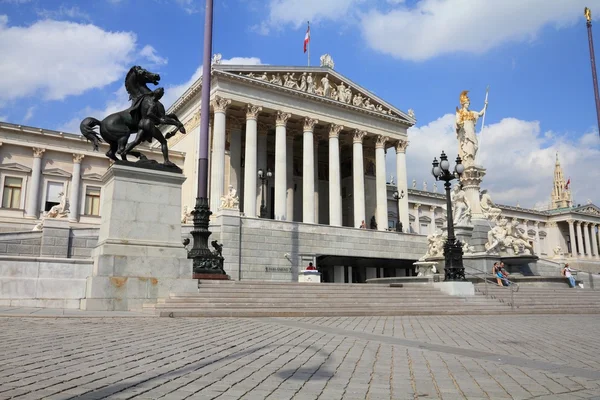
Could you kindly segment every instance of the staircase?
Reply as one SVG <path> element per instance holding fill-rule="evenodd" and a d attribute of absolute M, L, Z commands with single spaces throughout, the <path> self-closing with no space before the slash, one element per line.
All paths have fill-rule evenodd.
<path fill-rule="evenodd" d="M 518 291 L 513 293 L 514 311 L 520 313 L 544 313 L 567 314 L 591 314 L 600 313 L 600 291 L 585 289 L 574 288 L 534 287 L 521 285 Z M 511 303 L 511 291 L 506 287 L 501 287 L 488 283 L 487 288 L 490 299 L 494 299 L 510 307 Z M 476 283 L 475 288 L 476 294 L 484 294 L 486 290 L 485 283 Z"/>
<path fill-rule="evenodd" d="M 459 297 L 447 295 L 429 285 L 406 285 L 402 287 L 391 287 L 387 285 L 369 284 L 285 283 L 269 282 L 201 281 L 198 293 L 173 293 L 167 298 L 158 300 L 156 304 L 144 304 L 144 310 L 164 317 L 292 317 L 327 316 L 390 316 L 413 315 L 453 315 L 510 313 L 511 309 L 507 304 L 479 295 L 468 297 Z"/>

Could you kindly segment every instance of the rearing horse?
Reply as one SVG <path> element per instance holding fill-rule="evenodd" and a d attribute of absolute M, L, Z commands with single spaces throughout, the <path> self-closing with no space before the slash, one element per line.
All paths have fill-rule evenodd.
<path fill-rule="evenodd" d="M 101 121 L 91 117 L 85 118 L 80 125 L 81 134 L 92 142 L 94 150 L 97 151 L 101 138 L 109 144 L 110 148 L 106 155 L 110 159 L 117 161 L 117 154 L 121 156 L 122 160 L 127 160 L 126 155 L 130 154 L 138 158 L 146 158 L 140 153 L 132 150 L 134 146 L 126 146 L 131 134 L 138 132 L 138 136 L 142 136 L 150 142 L 153 136 L 161 143 L 165 165 L 174 165 L 169 160 L 166 140 L 155 124 L 175 125 L 182 133 L 186 133 L 183 125 L 174 114 L 164 115 L 164 106 L 159 102 L 160 97 L 146 86 L 149 82 L 157 86 L 160 80 L 160 75 L 148 71 L 138 66 L 134 66 L 128 72 L 125 79 L 125 87 L 132 101 L 132 106 L 128 109 L 111 114 Z M 163 110 L 161 118 L 156 118 L 148 113 L 156 109 Z M 100 126 L 100 138 L 94 128 Z M 168 138 L 175 133 L 169 133 Z"/>

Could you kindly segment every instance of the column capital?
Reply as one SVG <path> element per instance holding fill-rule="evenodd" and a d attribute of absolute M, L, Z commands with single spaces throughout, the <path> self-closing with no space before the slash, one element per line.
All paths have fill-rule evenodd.
<path fill-rule="evenodd" d="M 581 223 L 586 229 L 589 224 L 590 226 L 590 223 L 585 221 L 582 221 Z"/>
<path fill-rule="evenodd" d="M 285 127 L 289 118 L 291 117 L 291 114 L 290 113 L 286 113 L 281 111 L 277 111 L 276 120 L 276 126 L 283 126 Z"/>
<path fill-rule="evenodd" d="M 389 139 L 389 137 L 388 136 L 378 135 L 376 139 L 376 147 L 377 149 L 381 148 L 385 149 L 385 144 Z"/>
<path fill-rule="evenodd" d="M 408 141 L 400 140 L 398 140 L 395 145 L 396 153 L 405 153 L 409 143 Z"/>
<path fill-rule="evenodd" d="M 215 96 L 214 100 L 212 101 L 212 105 L 215 113 L 225 113 L 227 108 L 228 108 L 231 103 L 230 99 L 223 98 L 219 96 Z"/>
<path fill-rule="evenodd" d="M 367 132 L 362 130 L 355 129 L 353 132 L 353 143 L 360 143 L 362 144 L 363 139 L 367 134 Z"/>
<path fill-rule="evenodd" d="M 251 104 L 247 104 L 246 115 L 246 119 L 249 120 L 255 120 L 258 118 L 258 114 L 262 111 L 262 106 L 259 106 Z"/>
<path fill-rule="evenodd" d="M 74 153 L 73 156 L 73 162 L 76 164 L 80 164 L 85 156 L 82 154 L 78 154 Z"/>
<path fill-rule="evenodd" d="M 573 225 L 575 221 L 573 219 L 569 219 L 565 221 L 570 225 Z"/>
<path fill-rule="evenodd" d="M 534 221 L 534 225 L 536 228 L 540 228 L 539 227 L 540 222 L 538 221 Z"/>
<path fill-rule="evenodd" d="M 421 207 L 421 204 L 419 203 L 415 203 L 413 206 L 414 209 L 417 210 Z"/>
<path fill-rule="evenodd" d="M 344 126 L 335 124 L 330 124 L 329 137 L 330 138 L 339 138 L 340 131 L 341 132 L 344 128 Z"/>
<path fill-rule="evenodd" d="M 41 158 L 46 150 L 45 148 L 41 148 L 33 147 L 32 150 L 33 150 L 33 154 L 34 158 Z"/>
<path fill-rule="evenodd" d="M 303 132 L 313 132 L 314 130 L 315 125 L 319 122 L 317 119 L 314 119 L 309 117 L 305 117 L 303 120 Z"/>

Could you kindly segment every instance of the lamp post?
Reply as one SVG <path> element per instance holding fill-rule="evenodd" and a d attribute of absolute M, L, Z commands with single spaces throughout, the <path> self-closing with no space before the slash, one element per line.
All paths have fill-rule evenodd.
<path fill-rule="evenodd" d="M 461 241 L 456 240 L 454 233 L 452 207 L 450 193 L 451 181 L 455 179 L 459 179 L 464 171 L 464 166 L 460 157 L 456 157 L 456 164 L 454 170 L 450 172 L 450 164 L 445 153 L 441 152 L 440 161 L 434 158 L 433 163 L 432 174 L 436 180 L 445 181 L 444 185 L 446 193 L 447 221 L 447 240 L 444 246 L 445 270 L 445 281 L 465 281 L 465 271 L 462 258 L 463 254 Z"/>
<path fill-rule="evenodd" d="M 403 232 L 403 225 L 400 219 L 400 200 L 404 198 L 405 195 L 403 190 L 399 193 L 397 189 L 393 194 L 393 198 L 397 201 L 398 223 L 396 225 L 396 231 L 399 232 Z"/>
<path fill-rule="evenodd" d="M 266 182 L 272 177 L 272 173 L 270 169 L 267 169 L 266 175 L 262 169 L 258 169 L 258 177 L 261 181 L 261 199 L 260 214 L 260 218 L 266 218 L 266 206 L 265 202 Z"/>

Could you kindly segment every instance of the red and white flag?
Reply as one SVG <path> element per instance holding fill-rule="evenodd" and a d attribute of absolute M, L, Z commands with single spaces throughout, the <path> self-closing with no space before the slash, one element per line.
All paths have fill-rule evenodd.
<path fill-rule="evenodd" d="M 304 53 L 306 53 L 308 48 L 308 45 L 310 41 L 310 25 L 308 25 L 304 40 Z"/>
<path fill-rule="evenodd" d="M 570 185 L 571 179 L 570 181 L 570 177 L 566 183 L 565 188 L 567 190 L 568 190 Z"/>

